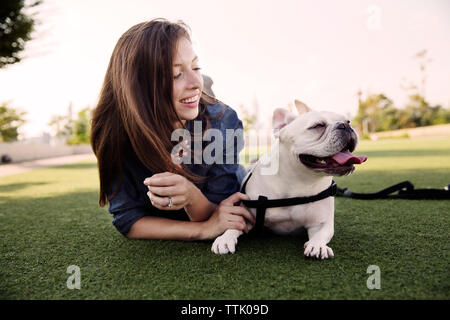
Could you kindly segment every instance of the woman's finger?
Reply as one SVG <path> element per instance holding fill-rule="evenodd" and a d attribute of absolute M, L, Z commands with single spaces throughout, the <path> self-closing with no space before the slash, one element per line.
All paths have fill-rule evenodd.
<path fill-rule="evenodd" d="M 150 181 L 164 177 L 166 177 L 174 174 L 170 172 L 161 172 L 163 173 L 154 174 L 151 176 L 146 178 L 143 182 L 145 185 L 149 185 Z"/>
<path fill-rule="evenodd" d="M 229 212 L 235 215 L 241 216 L 248 220 L 251 224 L 255 224 L 256 222 L 255 218 L 254 217 L 248 210 L 243 207 L 238 206 L 234 206 L 229 208 Z"/>
<path fill-rule="evenodd" d="M 243 217 L 241 216 L 231 214 L 229 215 L 228 215 L 226 219 L 228 220 L 226 221 L 235 222 L 245 222 Z"/>
<path fill-rule="evenodd" d="M 157 207 L 161 207 L 167 205 L 167 200 L 165 200 L 165 197 L 161 197 L 159 196 L 154 194 L 153 192 L 149 191 L 147 194 L 153 206 Z"/>
<path fill-rule="evenodd" d="M 248 228 L 246 223 L 242 217 L 240 216 L 235 216 L 233 217 L 229 217 L 228 219 L 228 223 L 232 225 L 238 225 L 242 227 L 239 229 L 245 232 L 248 233 Z"/>
<path fill-rule="evenodd" d="M 180 176 L 176 174 L 170 173 L 169 173 L 165 175 L 155 175 L 151 177 L 144 180 L 144 184 L 148 186 L 172 186 L 179 182 L 180 180 Z"/>
<path fill-rule="evenodd" d="M 152 175 L 153 176 L 146 178 L 148 179 L 154 177 L 161 177 L 173 175 L 174 173 L 166 171 L 166 172 L 157 173 Z"/>
<path fill-rule="evenodd" d="M 238 192 L 235 193 L 229 197 L 223 200 L 221 203 L 224 204 L 232 206 L 238 203 L 242 200 L 250 200 L 249 196 L 248 196 L 245 194 Z"/>
<path fill-rule="evenodd" d="M 248 233 L 248 229 L 246 224 L 243 222 L 232 222 L 230 226 L 230 229 L 236 229 L 241 231 L 245 231 L 243 232 Z"/>
<path fill-rule="evenodd" d="M 170 207 L 168 206 L 170 201 L 168 197 L 160 197 L 149 191 L 147 194 L 153 206 L 161 210 L 177 210 L 182 208 L 179 204 L 179 197 L 170 197 L 172 200 L 172 204 Z"/>
<path fill-rule="evenodd" d="M 148 186 L 149 191 L 160 196 L 174 196 L 180 194 L 179 192 L 179 188 L 178 188 L 175 186 L 164 187 L 152 186 Z"/>

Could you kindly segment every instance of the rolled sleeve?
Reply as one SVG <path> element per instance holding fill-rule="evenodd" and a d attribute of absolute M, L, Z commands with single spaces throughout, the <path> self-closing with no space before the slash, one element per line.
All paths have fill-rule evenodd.
<path fill-rule="evenodd" d="M 130 230 L 132 225 L 138 220 L 145 216 L 147 216 L 145 209 L 141 208 L 133 208 L 135 209 L 130 209 L 120 213 L 114 215 L 114 218 L 112 223 L 116 228 L 122 235 L 126 236 L 127 234 Z"/>
<path fill-rule="evenodd" d="M 132 225 L 141 218 L 149 214 L 149 209 L 138 192 L 133 192 L 136 187 L 130 184 L 126 175 L 125 178 L 120 187 L 116 195 L 109 200 L 109 211 L 113 216 L 113 221 L 112 223 L 121 234 L 125 236 L 129 231 Z"/>

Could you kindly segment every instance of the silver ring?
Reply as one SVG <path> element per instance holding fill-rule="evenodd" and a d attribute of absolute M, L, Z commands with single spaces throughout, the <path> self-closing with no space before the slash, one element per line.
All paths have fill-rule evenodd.
<path fill-rule="evenodd" d="M 167 206 L 168 207 L 170 208 L 171 206 L 172 208 L 173 202 L 171 197 L 167 197 L 169 198 L 169 202 Z"/>

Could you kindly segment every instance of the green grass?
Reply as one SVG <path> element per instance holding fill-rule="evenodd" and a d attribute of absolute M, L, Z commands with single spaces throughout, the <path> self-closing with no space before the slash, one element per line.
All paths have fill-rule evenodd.
<path fill-rule="evenodd" d="M 450 201 L 422 201 L 388 200 L 365 201 L 336 198 L 335 236 L 330 244 L 336 257 L 325 262 L 303 258 L 303 238 L 271 236 L 261 239 L 246 237 L 240 239 L 236 254 L 221 256 L 212 254 L 210 250 L 211 242 L 200 242 L 128 240 L 119 234 L 111 224 L 112 218 L 105 208 L 97 207 L 98 176 L 95 163 L 86 162 L 39 170 L 0 178 L 0 298 L 5 299 L 449 299 Z M 340 187 L 347 187 L 356 192 L 373 192 L 400 181 L 409 180 L 418 188 L 427 187 L 441 188 L 450 182 L 450 139 L 411 140 L 402 139 L 361 143 L 357 153 L 369 155 L 369 162 L 358 167 L 356 172 L 348 177 L 336 179 Z M 67 269 L 72 264 L 81 268 L 81 290 L 70 290 L 66 287 Z M 381 290 L 369 290 L 366 286 L 368 265 L 378 265 L 381 271 Z"/>

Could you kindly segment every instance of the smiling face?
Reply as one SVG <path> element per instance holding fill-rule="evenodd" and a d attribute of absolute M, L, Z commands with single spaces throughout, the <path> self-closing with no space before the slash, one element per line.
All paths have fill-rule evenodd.
<path fill-rule="evenodd" d="M 310 169 L 327 175 L 340 176 L 350 174 L 354 169 L 354 164 L 358 164 L 366 161 L 362 158 L 358 158 L 352 154 L 357 144 L 358 140 L 356 133 L 350 126 L 350 121 L 345 117 L 341 115 L 329 112 L 318 112 L 312 111 L 304 115 L 306 121 L 303 124 L 304 136 L 308 137 L 306 145 L 300 146 L 296 146 L 298 151 L 298 158 L 303 165 Z"/>
<path fill-rule="evenodd" d="M 281 127 L 278 134 L 280 138 L 280 143 L 284 143 L 293 155 L 297 162 L 309 169 L 319 174 L 338 176 L 350 174 L 354 169 L 354 164 L 359 164 L 365 161 L 367 157 L 357 157 L 352 154 L 357 144 L 358 140 L 356 133 L 350 126 L 350 122 L 345 116 L 330 112 L 307 111 L 299 116 L 292 115 L 287 110 L 281 118 L 280 114 L 284 111 L 277 109 L 274 115 L 274 120 L 282 118 L 286 119 L 285 122 L 274 122 Z"/>
<path fill-rule="evenodd" d="M 192 120 L 197 117 L 199 110 L 199 103 L 203 87 L 203 79 L 200 70 L 198 58 L 193 49 L 190 41 L 186 38 L 182 36 L 178 41 L 173 61 L 173 73 L 174 77 L 173 82 L 173 94 L 172 99 L 176 112 L 184 124 L 186 120 Z"/>
<path fill-rule="evenodd" d="M 349 125 L 349 121 L 345 116 L 330 112 L 326 112 L 310 111 L 296 118 L 286 131 L 286 135 L 293 136 L 298 135 L 302 135 L 302 141 L 295 140 L 293 147 L 299 154 L 304 153 L 319 157 L 328 157 L 340 151 L 352 141 L 355 144 L 352 149 L 356 146 L 356 135 Z"/>

